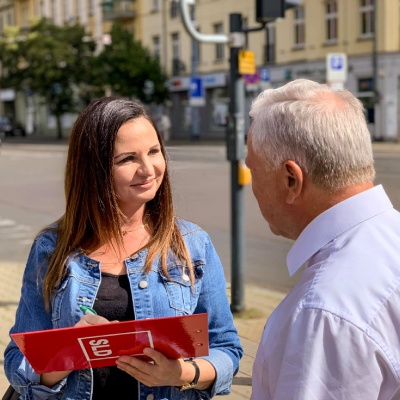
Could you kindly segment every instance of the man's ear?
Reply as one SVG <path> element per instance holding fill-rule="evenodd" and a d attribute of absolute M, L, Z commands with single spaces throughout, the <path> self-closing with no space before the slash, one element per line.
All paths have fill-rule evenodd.
<path fill-rule="evenodd" d="M 303 172 L 299 165 L 295 162 L 291 160 L 287 160 L 282 165 L 285 176 L 285 183 L 287 191 L 287 195 L 286 200 L 287 204 L 293 204 L 296 199 L 300 196 L 303 188 L 304 178 Z"/>

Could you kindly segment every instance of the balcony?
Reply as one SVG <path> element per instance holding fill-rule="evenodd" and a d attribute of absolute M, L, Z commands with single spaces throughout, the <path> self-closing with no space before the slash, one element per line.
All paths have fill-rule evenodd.
<path fill-rule="evenodd" d="M 136 14 L 136 11 L 134 6 L 135 0 L 110 0 L 104 1 L 101 4 L 103 11 L 103 20 L 106 21 L 129 20 L 135 18 Z"/>

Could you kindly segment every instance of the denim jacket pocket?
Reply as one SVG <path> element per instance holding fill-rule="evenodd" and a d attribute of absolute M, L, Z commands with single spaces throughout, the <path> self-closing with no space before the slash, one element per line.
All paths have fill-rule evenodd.
<path fill-rule="evenodd" d="M 168 267 L 169 279 L 160 269 L 160 274 L 162 278 L 169 301 L 170 307 L 176 310 L 180 313 L 188 314 L 192 314 L 196 307 L 202 284 L 202 277 L 204 273 L 203 267 L 204 263 L 203 261 L 197 261 L 193 263 L 194 265 L 195 280 L 193 288 L 189 276 L 189 272 L 187 268 L 183 269 L 182 265 L 175 264 Z"/>

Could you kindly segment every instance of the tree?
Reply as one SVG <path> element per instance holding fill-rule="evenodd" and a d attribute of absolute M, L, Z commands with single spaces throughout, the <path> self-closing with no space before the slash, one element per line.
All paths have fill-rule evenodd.
<path fill-rule="evenodd" d="M 62 138 L 61 116 L 68 112 L 76 111 L 76 100 L 75 92 L 89 90 L 85 81 L 93 81 L 91 74 L 93 70 L 95 43 L 85 32 L 84 28 L 79 25 L 69 25 L 61 27 L 53 24 L 46 19 L 42 19 L 29 28 L 23 30 L 16 28 L 7 29 L 0 41 L 0 60 L 2 64 L 2 74 L 0 78 L 0 86 L 37 94 L 45 100 L 51 113 L 56 117 L 58 138 Z"/>
<path fill-rule="evenodd" d="M 145 103 L 154 103 L 161 104 L 169 97 L 169 93 L 166 84 L 167 77 L 160 64 L 159 60 L 150 53 L 148 49 L 144 48 L 140 42 L 134 39 L 133 35 L 119 24 L 113 24 L 111 31 L 111 44 L 106 46 L 103 51 L 99 54 L 97 62 L 96 78 L 97 86 L 102 85 L 109 85 L 113 94 L 131 98 L 134 97 Z"/>

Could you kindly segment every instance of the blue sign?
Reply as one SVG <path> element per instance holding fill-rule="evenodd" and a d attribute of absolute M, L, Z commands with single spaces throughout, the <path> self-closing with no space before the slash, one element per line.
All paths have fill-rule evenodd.
<path fill-rule="evenodd" d="M 342 70 L 344 67 L 344 58 L 340 55 L 332 55 L 330 59 L 330 68 L 333 70 L 337 70 L 335 71 Z"/>
<path fill-rule="evenodd" d="M 346 82 L 347 78 L 347 55 L 344 53 L 328 53 L 326 61 L 327 74 L 326 79 L 328 83 L 333 84 L 342 83 Z"/>
<path fill-rule="evenodd" d="M 270 69 L 266 68 L 260 68 L 259 72 L 260 76 L 260 81 L 265 82 L 269 82 L 270 80 Z"/>
<path fill-rule="evenodd" d="M 205 94 L 203 80 L 201 77 L 196 77 L 194 76 L 190 78 L 189 93 L 189 105 L 192 106 L 204 106 L 205 104 Z"/>
<path fill-rule="evenodd" d="M 243 74 L 242 76 L 246 84 L 255 84 L 259 82 L 260 80 L 260 74 L 258 70 L 253 74 Z"/>

